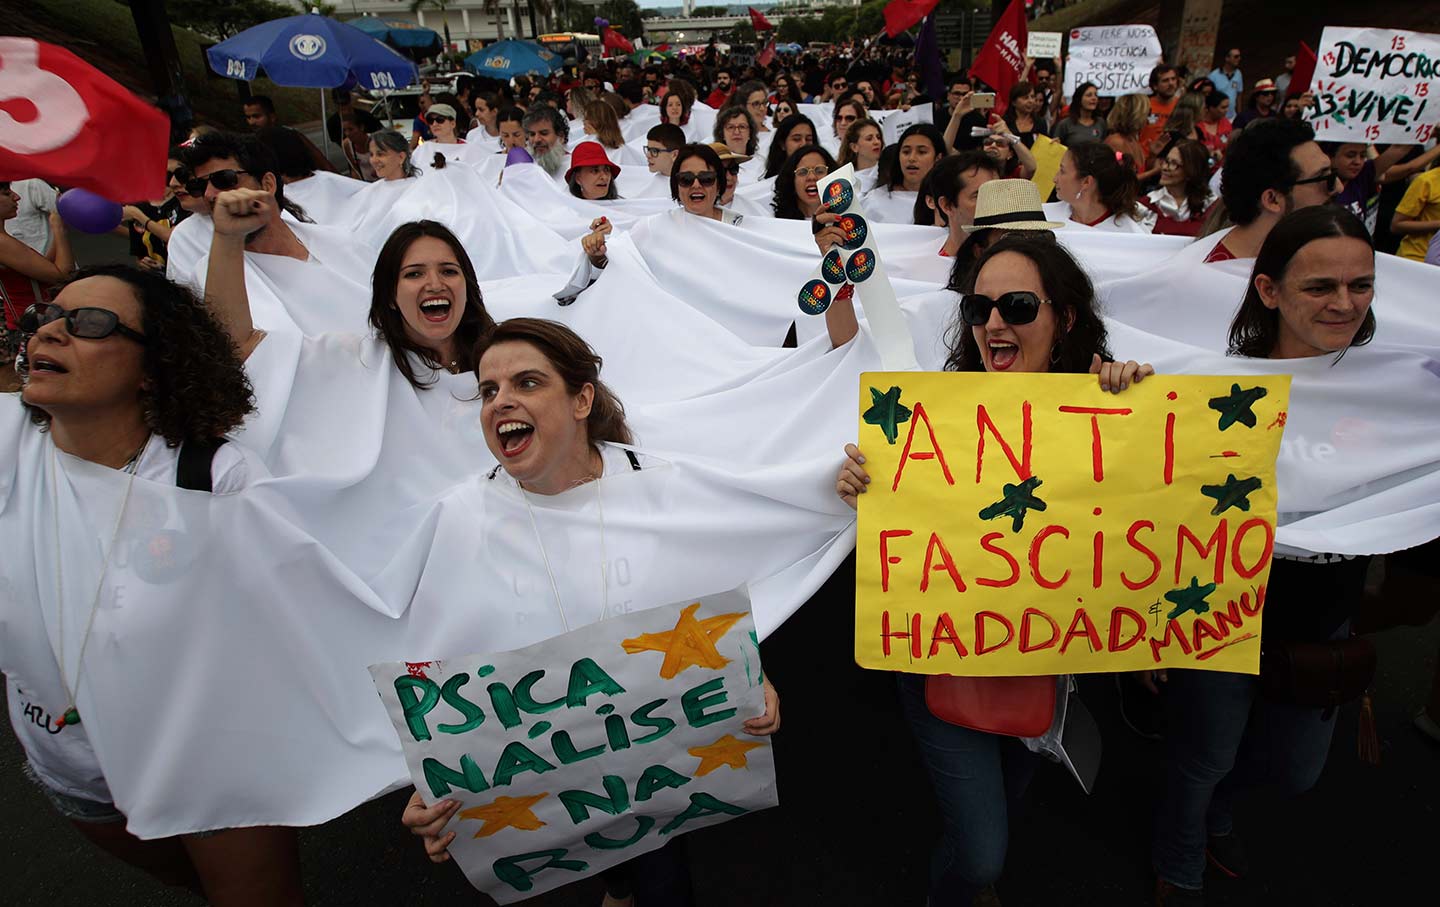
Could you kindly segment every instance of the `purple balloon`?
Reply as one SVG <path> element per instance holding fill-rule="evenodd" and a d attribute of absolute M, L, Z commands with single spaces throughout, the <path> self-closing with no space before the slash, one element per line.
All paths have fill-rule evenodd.
<path fill-rule="evenodd" d="M 513 164 L 526 163 L 533 163 L 534 160 L 530 153 L 524 147 L 515 147 L 508 150 L 505 163 L 507 167 Z"/>
<path fill-rule="evenodd" d="M 601 17 L 595 17 L 594 22 L 597 28 L 603 28 L 609 25 L 609 21 Z"/>
<path fill-rule="evenodd" d="M 87 190 L 77 188 L 68 190 L 58 198 L 57 209 L 66 223 L 83 232 L 91 234 L 101 234 L 109 232 L 120 224 L 122 216 L 122 206 Z"/>

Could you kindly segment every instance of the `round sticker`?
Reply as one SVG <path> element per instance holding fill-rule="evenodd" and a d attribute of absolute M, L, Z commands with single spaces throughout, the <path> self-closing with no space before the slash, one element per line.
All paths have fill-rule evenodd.
<path fill-rule="evenodd" d="M 876 257 L 874 251 L 867 248 L 862 248 L 851 256 L 845 267 L 845 272 L 848 279 L 857 283 L 865 281 L 873 273 L 876 263 Z"/>
<path fill-rule="evenodd" d="M 833 249 L 823 258 L 821 268 L 822 276 L 827 283 L 834 284 L 843 283 L 846 279 L 845 265 L 840 250 Z"/>
<path fill-rule="evenodd" d="M 863 217 L 853 214 L 847 214 L 841 216 L 835 223 L 843 232 L 846 238 L 842 243 L 843 248 L 852 251 L 861 247 L 868 237 L 868 226 Z"/>
<path fill-rule="evenodd" d="M 841 179 L 830 183 L 824 188 L 824 204 L 827 211 L 838 214 L 847 211 L 853 200 L 853 190 L 849 181 Z"/>
<path fill-rule="evenodd" d="M 810 315 L 818 315 L 824 313 L 831 303 L 832 292 L 828 285 L 822 280 L 810 280 L 801 290 L 798 297 L 798 303 L 801 310 Z"/>

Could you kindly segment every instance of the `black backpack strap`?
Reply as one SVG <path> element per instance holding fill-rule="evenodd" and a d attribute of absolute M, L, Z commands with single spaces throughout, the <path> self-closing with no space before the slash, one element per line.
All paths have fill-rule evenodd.
<path fill-rule="evenodd" d="M 226 443 L 227 439 L 222 438 L 211 442 L 182 442 L 179 453 L 176 485 L 180 488 L 194 491 L 213 492 L 212 466 L 214 458 L 220 446 Z"/>
<path fill-rule="evenodd" d="M 637 455 L 631 450 L 626 449 L 624 452 L 631 465 L 633 471 L 640 471 L 641 467 Z"/>

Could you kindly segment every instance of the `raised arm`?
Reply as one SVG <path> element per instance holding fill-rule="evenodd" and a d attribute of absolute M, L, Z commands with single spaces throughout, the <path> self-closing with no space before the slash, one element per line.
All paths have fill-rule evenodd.
<path fill-rule="evenodd" d="M 0 264 L 36 281 L 45 284 L 59 283 L 67 279 L 75 266 L 71 252 L 65 225 L 58 215 L 52 213 L 50 217 L 53 239 L 51 252 L 53 259 L 39 253 L 19 240 L 0 230 Z"/>
<path fill-rule="evenodd" d="M 218 195 L 213 205 L 212 215 L 214 229 L 205 283 L 205 302 L 239 349 L 243 359 L 247 358 L 264 335 L 254 328 L 245 280 L 244 263 L 245 238 L 261 227 L 271 215 L 274 205 L 274 197 L 260 190 L 234 189 Z"/>
<path fill-rule="evenodd" d="M 1375 167 L 1377 180 L 1383 185 L 1404 180 L 1417 173 L 1422 172 L 1434 161 L 1440 157 L 1440 144 L 1407 163 L 1399 160 L 1410 146 L 1406 145 L 1393 146 L 1376 159 Z M 1384 159 L 1398 148 L 1399 152 L 1390 162 Z"/>
<path fill-rule="evenodd" d="M 952 112 L 944 132 L 944 138 L 947 148 L 955 150 L 961 119 L 971 111 L 970 97 L 968 94 L 955 108 Z"/>
<path fill-rule="evenodd" d="M 1011 145 L 1021 168 L 1020 179 L 1030 179 L 1038 168 L 1038 164 L 1031 151 L 1010 129 L 1002 117 L 992 115 L 990 128 L 994 134 L 1004 136 Z"/>

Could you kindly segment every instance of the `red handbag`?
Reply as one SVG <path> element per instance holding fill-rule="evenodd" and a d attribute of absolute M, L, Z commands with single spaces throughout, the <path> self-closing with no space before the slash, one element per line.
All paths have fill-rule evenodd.
<path fill-rule="evenodd" d="M 1039 737 L 1049 729 L 1054 718 L 1056 695 L 1056 682 L 1053 676 L 995 677 L 974 677 L 943 675 L 931 675 L 926 678 L 925 696 L 927 707 L 934 716 L 949 723 L 987 733 L 1019 737 Z"/>

